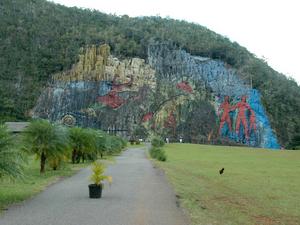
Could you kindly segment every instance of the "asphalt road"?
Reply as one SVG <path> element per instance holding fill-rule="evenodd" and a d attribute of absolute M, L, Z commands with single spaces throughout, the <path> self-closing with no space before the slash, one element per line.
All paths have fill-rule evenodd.
<path fill-rule="evenodd" d="M 89 177 L 91 172 L 89 168 L 84 169 L 74 176 L 61 181 L 51 186 L 44 191 L 33 198 L 11 207 L 4 213 L 0 217 L 0 224 L 3 225 L 185 225 L 189 224 L 188 220 L 181 209 L 177 206 L 175 194 L 170 187 L 162 171 L 154 168 L 152 164 L 146 157 L 145 150 L 139 149 L 129 149 L 120 156 L 116 158 L 116 163 L 108 167 L 106 174 L 113 176 L 113 183 L 110 188 L 107 184 L 102 193 L 102 199 L 89 199 L 88 192 Z"/>

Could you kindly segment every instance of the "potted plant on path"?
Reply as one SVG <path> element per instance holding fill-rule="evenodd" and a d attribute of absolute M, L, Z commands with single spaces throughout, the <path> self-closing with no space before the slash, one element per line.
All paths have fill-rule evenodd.
<path fill-rule="evenodd" d="M 94 162 L 92 165 L 92 172 L 93 172 L 90 178 L 92 182 L 94 183 L 89 185 L 89 197 L 92 198 L 101 198 L 103 186 L 103 181 L 106 180 L 111 184 L 112 180 L 112 178 L 113 177 L 104 175 L 105 168 L 103 164 L 99 162 Z"/>

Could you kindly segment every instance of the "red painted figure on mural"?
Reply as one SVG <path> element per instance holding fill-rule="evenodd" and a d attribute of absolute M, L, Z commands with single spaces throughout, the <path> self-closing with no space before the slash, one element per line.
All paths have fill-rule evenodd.
<path fill-rule="evenodd" d="M 192 87 L 189 85 L 188 81 L 183 81 L 179 83 L 176 85 L 176 88 L 183 90 L 183 91 L 188 93 L 192 93 L 193 91 Z"/>
<path fill-rule="evenodd" d="M 118 108 L 119 107 L 125 103 L 126 101 L 122 98 L 118 96 L 116 91 L 110 91 L 107 95 L 103 96 L 99 96 L 97 99 L 99 103 L 100 102 L 114 109 Z"/>
<path fill-rule="evenodd" d="M 232 130 L 231 121 L 229 113 L 231 111 L 231 107 L 229 101 L 229 96 L 225 96 L 224 101 L 220 106 L 218 111 L 218 115 L 223 108 L 223 112 L 220 120 L 219 133 L 221 136 L 221 132 L 225 122 L 227 122 L 228 127 L 231 132 Z"/>
<path fill-rule="evenodd" d="M 152 112 L 149 112 L 142 117 L 142 122 L 146 122 L 150 120 L 151 118 L 152 120 L 153 114 Z"/>
<path fill-rule="evenodd" d="M 251 110 L 251 108 L 247 102 L 246 101 L 246 96 L 242 96 L 242 98 L 240 102 L 239 102 L 234 106 L 230 109 L 233 110 L 238 109 L 238 113 L 236 121 L 236 131 L 237 137 L 239 134 L 240 124 L 242 121 L 242 125 L 244 126 L 244 132 L 246 139 L 249 139 L 248 126 L 246 116 L 246 109 Z"/>
<path fill-rule="evenodd" d="M 133 82 L 133 78 L 131 75 L 130 80 L 130 81 L 126 83 L 122 83 L 118 84 L 117 81 L 117 77 L 118 79 L 119 75 L 115 75 L 112 82 L 112 87 L 110 91 L 105 95 L 104 96 L 100 96 L 97 98 L 98 102 L 100 102 L 114 109 L 115 109 L 121 106 L 126 103 L 129 99 L 123 99 L 122 97 L 118 96 L 118 93 L 123 91 L 124 88 L 127 88 L 132 86 Z M 138 99 L 138 96 L 135 97 Z"/>

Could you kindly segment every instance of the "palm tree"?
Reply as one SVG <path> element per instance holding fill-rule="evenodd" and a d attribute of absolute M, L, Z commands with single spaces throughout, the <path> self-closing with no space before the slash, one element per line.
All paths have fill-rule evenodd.
<path fill-rule="evenodd" d="M 9 177 L 14 178 L 22 177 L 23 175 L 23 171 L 24 159 L 23 155 L 19 150 L 15 148 L 11 134 L 8 131 L 6 126 L 2 125 L 0 125 L 0 178 L 4 176 L 5 175 Z"/>
<path fill-rule="evenodd" d="M 127 143 L 125 140 L 118 136 L 105 135 L 105 151 L 106 151 L 110 154 L 119 153 L 123 150 L 122 149 L 126 147 Z"/>
<path fill-rule="evenodd" d="M 78 127 L 72 127 L 69 132 L 70 136 L 70 142 L 72 149 L 72 163 L 76 163 L 75 162 L 79 163 L 80 159 L 81 156 L 84 161 L 84 155 L 89 152 L 95 151 L 96 139 L 96 137 L 94 133 L 91 129 L 85 129 Z"/>
<path fill-rule="evenodd" d="M 63 127 L 55 124 L 51 124 L 48 120 L 37 120 L 32 122 L 24 132 L 24 141 L 25 149 L 30 152 L 37 154 L 40 159 L 40 173 L 44 173 L 45 171 L 46 158 L 51 158 L 58 157 L 66 153 L 68 149 L 69 144 L 68 131 Z"/>
<path fill-rule="evenodd" d="M 103 154 L 106 150 L 106 134 L 104 132 L 100 131 L 95 131 L 96 139 L 96 146 L 95 151 L 96 149 L 96 154 L 100 154 L 101 158 L 103 157 Z"/>

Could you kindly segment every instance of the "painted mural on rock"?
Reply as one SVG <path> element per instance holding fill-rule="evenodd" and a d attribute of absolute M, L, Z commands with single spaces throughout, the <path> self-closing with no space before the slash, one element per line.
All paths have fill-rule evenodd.
<path fill-rule="evenodd" d="M 216 127 L 211 120 L 209 125 L 203 124 L 199 120 L 208 119 L 204 117 L 197 118 L 198 114 L 194 112 L 189 112 L 199 121 L 192 121 L 202 126 L 207 127 L 206 131 L 204 135 L 208 140 L 214 133 L 218 138 L 231 140 L 231 141 L 252 146 L 278 149 L 279 147 L 276 137 L 273 132 L 266 114 L 260 99 L 260 95 L 257 90 L 250 88 L 249 82 L 241 77 L 236 71 L 221 61 L 203 57 L 193 56 L 188 53 L 169 44 L 154 44 L 149 46 L 148 54 L 149 60 L 149 64 L 157 71 L 157 80 L 165 83 L 183 81 L 193 86 L 195 90 L 193 92 L 189 89 L 189 93 L 193 93 L 193 97 L 189 99 L 190 103 L 203 101 L 204 99 L 209 109 L 209 104 L 213 106 L 216 120 Z M 204 112 L 208 115 L 211 113 L 204 110 L 203 103 L 197 106 L 203 110 L 198 109 L 198 113 Z"/>
<path fill-rule="evenodd" d="M 153 92 L 156 84 L 155 71 L 148 66 L 143 59 L 136 58 L 120 60 L 110 55 L 110 49 L 108 45 L 99 46 L 92 46 L 86 49 L 82 49 L 78 62 L 71 70 L 60 73 L 54 75 L 52 80 L 39 98 L 37 104 L 33 110 L 33 117 L 49 119 L 52 121 L 61 121 L 66 124 L 98 128 L 105 130 L 114 130 L 130 132 L 132 127 L 127 124 L 137 124 L 144 113 L 148 111 L 149 105 L 152 100 Z"/>
<path fill-rule="evenodd" d="M 233 98 L 229 96 L 224 96 L 223 98 L 219 96 L 215 96 L 215 103 L 218 108 L 217 112 L 219 128 L 218 129 L 218 134 L 223 137 L 227 137 L 238 142 L 246 144 L 252 146 L 256 146 L 270 148 L 279 148 L 277 140 L 272 131 L 266 115 L 262 106 L 260 102 L 260 96 L 258 92 L 254 89 L 250 92 L 250 96 L 244 96 Z"/>
<path fill-rule="evenodd" d="M 128 137 L 144 137 L 151 132 L 156 133 L 175 141 L 182 139 L 186 142 L 201 143 L 215 143 L 217 139 L 245 144 L 260 147 L 277 148 L 279 147 L 261 103 L 259 92 L 250 88 L 232 69 L 220 61 L 191 55 L 169 43 L 154 43 L 149 45 L 147 61 L 138 58 L 126 59 L 121 60 L 111 55 L 109 45 L 93 46 L 81 50 L 78 61 L 71 70 L 55 74 L 49 85 L 43 92 L 33 110 L 33 117 L 41 117 L 71 125 L 77 125 L 117 131 Z"/>

